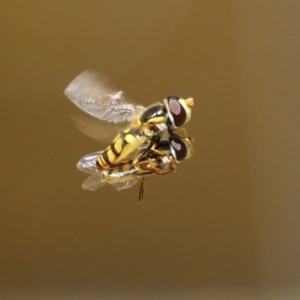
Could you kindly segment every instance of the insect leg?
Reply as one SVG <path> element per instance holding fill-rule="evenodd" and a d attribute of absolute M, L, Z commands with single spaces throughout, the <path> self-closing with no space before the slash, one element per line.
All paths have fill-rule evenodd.
<path fill-rule="evenodd" d="M 185 128 L 178 128 L 180 129 L 176 129 L 174 130 L 168 129 L 168 131 L 171 137 L 173 137 L 183 139 L 187 138 L 188 139 L 192 142 L 194 141 L 194 138 L 192 137 L 188 137 L 187 132 Z"/>
<path fill-rule="evenodd" d="M 152 151 L 156 150 L 154 148 L 156 147 L 157 143 L 156 141 L 152 140 L 149 146 L 140 152 L 140 153 L 136 159 L 134 159 L 132 163 L 135 164 L 136 164 L 146 158 L 147 158 L 147 154 L 148 156 L 150 149 L 151 151 L 154 150 Z"/>
<path fill-rule="evenodd" d="M 157 175 L 163 175 L 168 173 L 175 172 L 176 168 L 176 163 L 172 156 L 169 157 L 170 162 L 167 168 L 157 167 L 157 159 L 149 159 L 140 163 L 138 168 L 148 171 Z"/>
<path fill-rule="evenodd" d="M 138 202 L 141 202 L 143 200 L 144 190 L 145 177 L 140 178 L 140 177 L 135 176 L 136 179 L 140 181 L 141 184 L 140 185 L 139 195 Z"/>
<path fill-rule="evenodd" d="M 146 166 L 145 169 L 148 170 L 157 175 L 163 175 L 168 173 L 173 172 L 176 170 L 174 169 L 163 169 L 155 167 L 149 164 L 149 165 Z"/>

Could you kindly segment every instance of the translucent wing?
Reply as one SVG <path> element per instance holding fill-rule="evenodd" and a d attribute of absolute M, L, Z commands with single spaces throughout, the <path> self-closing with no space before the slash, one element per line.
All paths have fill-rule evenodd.
<path fill-rule="evenodd" d="M 76 105 L 81 109 L 92 116 L 104 121 L 117 123 L 124 122 L 130 122 L 144 110 L 143 106 L 128 102 L 125 99 L 122 91 L 116 91 L 108 84 L 108 80 L 97 72 L 89 71 L 85 71 L 75 78 L 68 86 L 65 90 L 66 96 Z"/>
<path fill-rule="evenodd" d="M 106 184 L 107 183 L 104 178 L 102 174 L 102 172 L 98 172 L 94 173 L 85 180 L 82 185 L 82 188 L 85 189 L 93 191 L 97 190 L 100 187 Z M 110 183 L 116 190 L 120 191 L 120 190 L 132 187 L 134 185 L 139 182 L 137 179 L 129 179 L 128 181 L 118 182 L 114 182 Z"/>
<path fill-rule="evenodd" d="M 98 172 L 96 173 L 95 173 L 90 176 L 83 182 L 82 187 L 84 189 L 85 189 L 89 190 L 94 191 L 105 184 L 107 183 L 103 180 L 102 172 Z"/>
<path fill-rule="evenodd" d="M 96 165 L 96 161 L 103 151 L 99 151 L 97 152 L 96 152 L 86 155 L 79 160 L 76 166 L 80 171 L 91 174 L 97 172 Z"/>
<path fill-rule="evenodd" d="M 127 127 L 122 122 L 122 126 L 104 122 L 97 119 L 86 114 L 81 114 L 79 115 L 73 115 L 71 116 L 74 124 L 79 131 L 92 138 L 105 144 L 105 146 L 106 146 L 111 143 L 111 142 L 120 131 L 122 128 Z"/>
<path fill-rule="evenodd" d="M 129 179 L 131 180 L 121 182 L 111 183 L 111 184 L 115 189 L 119 191 L 123 189 L 126 189 L 131 187 L 137 183 L 140 182 L 136 179 Z"/>

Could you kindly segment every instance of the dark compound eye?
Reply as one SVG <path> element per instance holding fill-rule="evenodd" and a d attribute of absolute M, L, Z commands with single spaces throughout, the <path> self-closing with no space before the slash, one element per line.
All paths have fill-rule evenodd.
<path fill-rule="evenodd" d="M 174 96 L 171 96 L 167 98 L 168 102 L 169 110 L 173 118 L 172 122 L 175 127 L 179 127 L 183 125 L 185 123 L 186 119 L 186 112 L 184 108 L 178 100 L 179 100 L 179 98 Z"/>
<path fill-rule="evenodd" d="M 181 140 L 177 138 L 171 138 L 170 141 L 171 148 L 172 154 L 177 161 L 181 161 L 185 159 L 187 155 L 187 148 L 184 142 Z"/>

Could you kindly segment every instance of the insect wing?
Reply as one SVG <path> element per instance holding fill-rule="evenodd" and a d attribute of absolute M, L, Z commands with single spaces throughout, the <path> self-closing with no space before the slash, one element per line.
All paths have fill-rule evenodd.
<path fill-rule="evenodd" d="M 106 182 L 104 177 L 102 173 L 102 171 L 94 173 L 85 180 L 82 185 L 82 188 L 85 189 L 93 191 L 97 190 L 100 187 L 106 184 L 107 183 L 111 184 L 116 190 L 120 191 L 120 190 L 129 188 L 139 182 L 137 179 L 132 178 L 127 181 L 117 182 L 119 181 L 113 182 Z"/>
<path fill-rule="evenodd" d="M 90 176 L 83 182 L 82 187 L 84 189 L 85 189 L 89 190 L 94 191 L 105 184 L 107 183 L 103 180 L 102 172 L 98 172 L 96 173 L 95 173 Z"/>
<path fill-rule="evenodd" d="M 89 71 L 85 71 L 75 78 L 68 86 L 65 90 L 66 95 L 74 104 L 87 113 L 103 121 L 112 122 L 114 123 L 129 122 L 135 118 L 145 109 L 143 106 L 128 102 L 125 99 L 122 91 L 116 91 L 108 84 L 108 80 L 97 72 Z"/>
<path fill-rule="evenodd" d="M 73 115 L 71 116 L 74 124 L 78 130 L 82 132 L 84 134 L 106 145 L 110 143 L 114 138 L 121 130 L 121 129 L 125 127 L 124 125 L 118 125 L 101 121 L 100 120 L 90 116 L 86 114 L 79 114 L 77 115 Z"/>
<path fill-rule="evenodd" d="M 127 181 L 119 182 L 111 183 L 111 184 L 115 189 L 119 191 L 123 189 L 131 188 L 133 186 L 137 183 L 140 182 L 136 179 L 131 179 Z"/>
<path fill-rule="evenodd" d="M 76 166 L 80 171 L 91 174 L 97 172 L 96 163 L 96 162 L 98 158 L 102 153 L 104 151 L 98 151 L 100 152 L 96 152 L 86 155 L 79 160 Z"/>

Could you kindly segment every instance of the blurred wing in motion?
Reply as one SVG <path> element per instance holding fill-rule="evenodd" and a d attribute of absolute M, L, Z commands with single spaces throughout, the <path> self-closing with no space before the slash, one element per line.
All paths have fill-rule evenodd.
<path fill-rule="evenodd" d="M 68 86 L 65 90 L 66 95 L 74 104 L 87 113 L 103 121 L 118 123 L 131 121 L 136 117 L 144 110 L 143 106 L 128 102 L 125 99 L 122 91 L 116 91 L 108 84 L 108 80 L 97 72 L 89 71 L 85 71 L 75 78 Z"/>
<path fill-rule="evenodd" d="M 121 130 L 121 129 L 127 127 L 122 125 L 123 126 L 118 126 L 114 124 L 101 121 L 86 114 L 79 114 L 77 115 L 73 115 L 71 116 L 74 124 L 77 129 L 86 135 L 100 142 L 105 144 L 105 146 L 111 143 L 111 142 L 115 137 Z"/>

